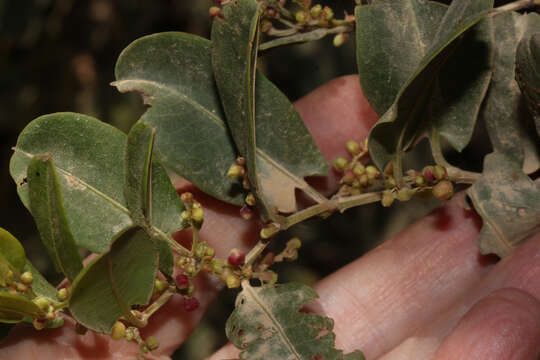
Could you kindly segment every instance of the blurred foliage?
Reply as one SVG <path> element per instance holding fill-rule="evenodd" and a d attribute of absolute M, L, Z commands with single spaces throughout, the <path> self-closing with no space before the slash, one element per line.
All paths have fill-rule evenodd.
<path fill-rule="evenodd" d="M 94 116 L 127 131 L 144 110 L 139 97 L 132 94 L 122 95 L 108 84 L 114 80 L 114 65 L 119 54 L 130 42 L 142 36 L 163 31 L 185 31 L 209 38 L 210 20 L 207 9 L 214 4 L 211 0 L 169 0 L 153 1 L 131 0 L 0 0 L 0 154 L 2 176 L 0 181 L 1 219 L 0 225 L 22 240 L 29 258 L 53 281 L 60 282 L 60 275 L 55 274 L 41 244 L 33 221 L 17 197 L 15 185 L 8 173 L 9 159 L 19 133 L 28 122 L 41 115 L 61 111 L 74 111 Z M 397 204 L 396 209 L 407 207 L 407 211 L 388 210 L 374 204 L 324 220 L 312 220 L 294 227 L 289 234 L 282 234 L 274 246 L 278 249 L 292 236 L 299 236 L 303 242 L 298 263 L 281 264 L 278 268 L 282 281 L 299 281 L 310 284 L 358 257 L 378 243 L 433 208 L 437 203 L 418 200 L 408 204 Z M 260 66 L 284 93 L 293 101 L 334 77 L 356 73 L 353 37 L 338 49 L 334 48 L 330 37 L 317 42 L 271 50 L 261 61 Z M 234 305 L 235 290 L 222 293 L 186 344 L 175 353 L 175 359 L 202 359 L 226 342 L 223 325 Z M 317 1 L 332 7 L 336 14 L 353 13 L 354 0 Z M 428 152 L 424 147 L 412 161 L 422 165 Z"/>

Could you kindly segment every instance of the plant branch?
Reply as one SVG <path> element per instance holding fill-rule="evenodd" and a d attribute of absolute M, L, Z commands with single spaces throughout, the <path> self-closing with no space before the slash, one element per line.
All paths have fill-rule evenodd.
<path fill-rule="evenodd" d="M 260 239 L 254 247 L 250 250 L 246 256 L 245 261 L 245 265 L 243 266 L 247 267 L 251 266 L 254 262 L 265 249 L 269 243 L 269 241 L 267 240 Z"/>
<path fill-rule="evenodd" d="M 142 312 L 141 320 L 145 323 L 147 323 L 149 318 L 158 310 L 167 303 L 170 298 L 177 292 L 174 286 L 169 286 L 169 288 L 162 293 L 155 301 Z"/>
<path fill-rule="evenodd" d="M 540 0 L 519 0 L 514 2 L 513 2 L 493 9 L 492 14 L 495 15 L 505 12 L 511 11 L 515 11 L 529 8 L 540 5 Z"/>
<path fill-rule="evenodd" d="M 353 27 L 349 26 L 338 26 L 331 28 L 319 28 L 311 31 L 298 33 L 298 32 L 295 28 L 295 33 L 276 39 L 265 42 L 259 45 L 259 51 L 265 51 L 275 47 L 300 43 L 319 40 L 330 34 L 337 34 L 342 33 L 349 32 L 353 31 Z M 274 35 L 273 33 L 269 32 L 269 35 Z M 292 29 L 286 29 L 290 31 Z M 287 30 L 281 30 L 284 32 Z"/>

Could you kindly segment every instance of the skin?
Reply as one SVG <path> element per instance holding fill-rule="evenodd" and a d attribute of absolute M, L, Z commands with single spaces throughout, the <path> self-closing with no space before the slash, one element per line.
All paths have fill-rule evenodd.
<path fill-rule="evenodd" d="M 479 255 L 476 245 L 481 223 L 476 213 L 462 209 L 463 195 L 458 194 L 443 206 L 375 249 L 316 284 L 320 298 L 309 306 L 310 310 L 333 318 L 335 322 L 336 346 L 348 352 L 361 348 L 367 359 L 445 359 L 534 360 L 540 358 L 540 233 L 534 236 L 502 261 Z M 350 139 L 362 141 L 377 118 L 365 99 L 355 76 L 347 76 L 330 82 L 298 101 L 295 105 L 328 161 L 345 153 L 343 144 Z M 89 332 L 83 336 L 75 334 L 73 324 L 68 321 L 65 327 L 37 332 L 27 327 L 17 326 L 2 345 L 0 359 L 91 359 L 131 359 L 139 353 L 137 347 L 125 341 L 113 341 L 108 337 Z M 151 322 L 143 331 L 144 336 L 155 335 L 162 345 L 149 358 L 166 359 L 182 343 L 196 326 L 223 284 L 202 276 L 197 282 L 195 295 L 202 303 L 198 310 L 186 314 L 182 309 L 182 299 L 176 296 L 152 318 Z M 200 236 L 215 248 L 218 256 L 225 257 L 232 247 L 247 251 L 256 239 L 259 226 L 256 221 L 244 221 L 238 215 L 238 208 L 220 202 L 201 193 L 189 183 L 179 183 L 179 192 L 190 190 L 205 208 L 205 221 Z M 333 175 L 327 179 L 310 181 L 322 192 L 328 194 L 337 189 L 337 177 Z M 212 356 L 211 360 L 236 358 L 239 352 L 228 344 Z M 185 242 L 191 238 L 189 230 L 175 235 L 178 241 Z"/>

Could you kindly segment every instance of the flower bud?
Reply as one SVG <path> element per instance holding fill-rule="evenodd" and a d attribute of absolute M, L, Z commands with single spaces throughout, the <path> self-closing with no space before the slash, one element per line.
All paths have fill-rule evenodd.
<path fill-rule="evenodd" d="M 220 16 L 221 16 L 221 9 L 219 7 L 213 6 L 209 8 L 209 13 L 210 17 L 214 18 Z"/>
<path fill-rule="evenodd" d="M 348 35 L 344 33 L 340 33 L 336 35 L 335 36 L 333 40 L 333 44 L 336 48 L 341 46 L 344 44 L 348 37 Z"/>
<path fill-rule="evenodd" d="M 245 169 L 241 166 L 237 164 L 232 164 L 229 168 L 228 172 L 227 173 L 227 177 L 231 179 L 237 179 L 245 175 Z"/>
<path fill-rule="evenodd" d="M 56 316 L 55 318 L 49 321 L 47 321 L 47 328 L 58 328 L 64 325 L 64 321 L 63 317 L 59 316 Z"/>
<path fill-rule="evenodd" d="M 385 181 L 384 185 L 386 189 L 392 189 L 396 186 L 395 179 L 392 177 L 387 177 L 385 180 Z"/>
<path fill-rule="evenodd" d="M 240 286 L 241 282 L 239 278 L 235 274 L 231 273 L 226 277 L 225 281 L 228 288 L 237 288 Z"/>
<path fill-rule="evenodd" d="M 438 180 L 446 179 L 447 177 L 447 173 L 446 169 L 442 166 L 440 165 L 436 165 L 433 170 L 435 178 Z"/>
<path fill-rule="evenodd" d="M 168 287 L 168 283 L 167 282 L 160 279 L 156 279 L 155 282 L 154 286 L 157 293 L 161 293 L 162 292 Z"/>
<path fill-rule="evenodd" d="M 394 201 L 394 197 L 391 191 L 387 190 L 388 191 L 384 191 L 382 195 L 381 204 L 384 207 L 390 207 Z"/>
<path fill-rule="evenodd" d="M 126 327 L 122 322 L 118 321 L 113 325 L 111 332 L 111 338 L 114 340 L 120 340 L 120 339 L 124 338 L 126 331 Z"/>
<path fill-rule="evenodd" d="M 223 273 L 224 268 L 225 264 L 224 264 L 223 260 L 219 259 L 215 259 L 210 263 L 211 269 L 211 271 L 215 274 L 219 275 Z"/>
<path fill-rule="evenodd" d="M 326 5 L 323 11 L 324 11 L 324 16 L 325 20 L 330 21 L 334 18 L 334 13 L 332 9 L 327 6 Z"/>
<path fill-rule="evenodd" d="M 423 176 L 428 183 L 431 183 L 435 181 L 434 168 L 433 166 L 427 166 L 423 168 L 422 173 Z"/>
<path fill-rule="evenodd" d="M 236 267 L 243 265 L 245 260 L 245 254 L 239 251 L 239 250 L 235 248 L 230 251 L 230 252 L 228 256 L 227 261 L 231 266 Z"/>
<path fill-rule="evenodd" d="M 200 228 L 202 225 L 204 218 L 204 212 L 202 208 L 193 208 L 191 212 L 191 218 L 195 226 Z"/>
<path fill-rule="evenodd" d="M 243 219 L 246 220 L 250 220 L 253 216 L 253 210 L 248 206 L 242 206 L 240 210 L 240 214 Z"/>
<path fill-rule="evenodd" d="M 397 197 L 398 200 L 403 202 L 411 199 L 414 193 L 414 191 L 407 187 L 406 187 L 399 189 L 396 197 Z"/>
<path fill-rule="evenodd" d="M 347 170 L 341 180 L 341 183 L 350 184 L 354 183 L 355 177 L 352 171 L 351 170 Z"/>
<path fill-rule="evenodd" d="M 366 169 L 364 165 L 359 163 L 357 163 L 353 168 L 353 170 L 352 171 L 355 176 L 359 177 L 364 174 L 365 174 Z"/>
<path fill-rule="evenodd" d="M 47 324 L 47 322 L 46 320 L 38 319 L 34 319 L 33 321 L 33 325 L 36 330 L 41 330 L 45 328 Z"/>
<path fill-rule="evenodd" d="M 451 182 L 447 180 L 442 180 L 433 187 L 432 192 L 433 196 L 440 200 L 447 200 L 451 198 L 453 194 L 453 186 Z"/>
<path fill-rule="evenodd" d="M 159 346 L 160 345 L 158 340 L 155 337 L 151 336 L 146 339 L 145 338 L 145 342 L 148 347 L 150 351 L 157 349 Z"/>
<path fill-rule="evenodd" d="M 260 31 L 264 33 L 265 33 L 271 30 L 273 26 L 271 22 L 269 20 L 265 19 L 262 22 L 261 20 Z"/>
<path fill-rule="evenodd" d="M 346 148 L 350 155 L 351 154 L 353 156 L 358 154 L 359 152 L 360 154 L 360 146 L 357 142 L 353 140 L 350 140 L 346 142 Z"/>
<path fill-rule="evenodd" d="M 369 179 L 367 174 L 364 174 L 359 177 L 359 182 L 361 186 L 366 187 L 369 185 Z"/>
<path fill-rule="evenodd" d="M 195 249 L 194 254 L 197 259 L 201 259 L 206 255 L 206 251 L 207 245 L 205 242 L 200 242 L 202 243 L 198 243 Z"/>
<path fill-rule="evenodd" d="M 370 165 L 366 167 L 366 174 L 368 177 L 368 179 L 372 180 L 378 178 L 380 175 L 380 173 L 376 167 L 372 165 Z"/>
<path fill-rule="evenodd" d="M 184 298 L 183 307 L 186 312 L 191 312 L 195 310 L 199 307 L 200 304 L 197 298 L 193 297 L 187 297 L 189 298 Z"/>
<path fill-rule="evenodd" d="M 321 15 L 322 11 L 322 6 L 319 4 L 317 4 L 310 9 L 310 13 L 312 18 L 317 18 Z"/>
<path fill-rule="evenodd" d="M 185 290 L 188 288 L 190 281 L 188 276 L 184 274 L 178 274 L 175 278 L 175 282 L 178 289 L 181 290 Z"/>
<path fill-rule="evenodd" d="M 69 296 L 69 292 L 67 288 L 62 288 L 60 289 L 59 289 L 57 294 L 58 298 L 62 301 L 66 300 Z"/>
<path fill-rule="evenodd" d="M 415 180 L 415 184 L 418 186 L 424 186 L 426 183 L 425 178 L 421 175 L 417 176 L 416 176 Z"/>
<path fill-rule="evenodd" d="M 243 167 L 245 165 L 246 161 L 244 157 L 240 156 L 238 158 L 237 156 L 236 162 L 239 166 Z"/>
<path fill-rule="evenodd" d="M 182 202 L 184 202 L 186 204 L 191 204 L 193 201 L 193 194 L 189 192 L 185 192 L 180 195 Z"/>
<path fill-rule="evenodd" d="M 305 23 L 307 19 L 306 13 L 303 11 L 298 11 L 297 13 L 296 11 L 295 17 L 296 21 L 301 24 Z"/>
<path fill-rule="evenodd" d="M 49 307 L 50 303 L 48 299 L 40 296 L 34 299 L 33 298 L 33 302 L 42 310 L 46 310 Z"/>
<path fill-rule="evenodd" d="M 17 292 L 21 293 L 25 293 L 28 289 L 28 286 L 22 283 L 16 283 L 15 287 L 16 287 Z"/>
<path fill-rule="evenodd" d="M 215 255 L 215 249 L 210 247 L 207 247 L 205 251 L 205 257 L 212 259 Z"/>
<path fill-rule="evenodd" d="M 28 285 L 32 284 L 33 280 L 33 274 L 29 271 L 27 271 L 22 274 L 21 275 L 21 280 L 24 284 Z"/>
<path fill-rule="evenodd" d="M 337 157 L 333 162 L 333 168 L 339 172 L 343 172 L 348 164 L 348 160 L 343 157 Z"/>
<path fill-rule="evenodd" d="M 254 194 L 250 192 L 246 197 L 245 199 L 245 203 L 249 206 L 255 206 L 256 204 L 256 200 Z"/>

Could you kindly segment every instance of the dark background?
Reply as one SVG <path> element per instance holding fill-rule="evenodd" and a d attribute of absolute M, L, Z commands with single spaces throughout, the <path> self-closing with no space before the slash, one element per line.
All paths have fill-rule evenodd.
<path fill-rule="evenodd" d="M 127 131 L 144 110 L 137 95 L 119 93 L 108 84 L 114 80 L 114 66 L 119 53 L 130 43 L 141 36 L 164 31 L 183 31 L 209 38 L 210 21 L 207 9 L 214 4 L 209 0 L 164 0 L 158 1 L 116 0 L 0 0 L 0 162 L 1 166 L 0 191 L 0 224 L 23 242 L 29 258 L 55 284 L 61 279 L 54 272 L 41 244 L 33 220 L 18 199 L 13 182 L 8 171 L 9 160 L 18 135 L 27 123 L 40 115 L 61 111 L 79 112 L 94 116 Z M 281 281 L 297 280 L 310 284 L 358 257 L 375 244 L 407 225 L 413 218 L 424 215 L 434 204 L 415 201 L 407 205 L 407 211 L 398 211 L 404 206 L 399 204 L 390 212 L 375 204 L 321 221 L 311 220 L 292 229 L 292 234 L 281 236 L 281 243 L 293 235 L 300 236 L 304 243 L 300 255 L 300 261 L 279 267 Z M 338 76 L 355 73 L 354 36 L 340 49 L 334 48 L 331 37 L 313 43 L 275 50 L 262 60 L 261 68 L 293 101 L 329 80 Z M 177 359 L 202 359 L 225 342 L 224 323 L 233 306 L 235 291 L 225 291 L 203 320 L 188 342 L 174 354 Z M 332 6 L 338 18 L 344 11 L 353 12 L 354 0 L 321 1 Z"/>

